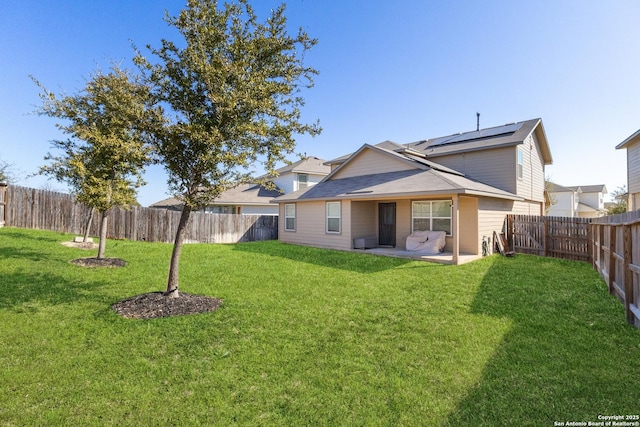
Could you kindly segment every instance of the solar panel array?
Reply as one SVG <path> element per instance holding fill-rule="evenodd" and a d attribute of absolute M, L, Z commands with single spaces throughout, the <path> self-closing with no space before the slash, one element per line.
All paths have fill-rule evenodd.
<path fill-rule="evenodd" d="M 505 135 L 510 135 L 518 131 L 523 124 L 523 122 L 518 123 L 514 123 L 502 126 L 474 131 L 438 138 L 433 141 L 429 144 L 429 147 L 474 140 Z"/>

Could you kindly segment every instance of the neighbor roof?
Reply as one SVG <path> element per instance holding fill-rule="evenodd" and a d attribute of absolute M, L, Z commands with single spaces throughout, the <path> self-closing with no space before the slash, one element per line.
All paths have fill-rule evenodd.
<path fill-rule="evenodd" d="M 640 142 L 640 129 L 633 134 L 627 138 L 622 142 L 615 147 L 617 149 L 627 148 L 629 146 L 637 142 Z"/>
<path fill-rule="evenodd" d="M 209 205 L 268 205 L 271 199 L 279 196 L 283 193 L 278 189 L 272 190 L 267 189 L 258 184 L 241 184 L 233 188 L 224 192 Z M 176 198 L 172 197 L 155 203 L 149 207 L 164 208 L 173 208 L 182 206 L 183 202 Z"/>
<path fill-rule="evenodd" d="M 311 156 L 275 170 L 279 176 L 288 173 L 305 173 L 323 175 L 328 174 L 331 170 L 330 166 L 325 165 L 325 161 L 326 160 Z M 265 175 L 259 178 L 266 178 L 269 176 Z"/>
<path fill-rule="evenodd" d="M 567 187 L 572 190 L 576 191 L 579 189 L 584 193 L 599 193 L 597 192 L 607 193 L 606 187 L 603 183 L 598 185 L 589 185 L 571 186 Z"/>

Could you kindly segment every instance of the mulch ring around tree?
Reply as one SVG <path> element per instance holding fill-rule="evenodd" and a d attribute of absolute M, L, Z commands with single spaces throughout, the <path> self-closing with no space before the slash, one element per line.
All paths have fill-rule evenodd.
<path fill-rule="evenodd" d="M 111 306 L 114 311 L 125 318 L 146 319 L 195 314 L 210 312 L 216 310 L 222 305 L 223 301 L 217 298 L 191 294 L 180 292 L 179 297 L 175 298 L 165 297 L 163 292 L 153 292 L 136 296 L 116 303 Z"/>
<path fill-rule="evenodd" d="M 88 258 L 82 258 L 76 259 L 69 261 L 70 263 L 84 267 L 94 268 L 97 267 L 102 267 L 117 268 L 126 266 L 126 261 L 118 258 L 100 258 L 90 257 Z"/>

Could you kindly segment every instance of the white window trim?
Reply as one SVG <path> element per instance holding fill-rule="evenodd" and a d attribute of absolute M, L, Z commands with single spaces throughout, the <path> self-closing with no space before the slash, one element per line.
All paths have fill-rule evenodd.
<path fill-rule="evenodd" d="M 291 203 L 289 204 L 285 204 L 284 207 L 284 230 L 287 231 L 296 231 L 296 205 L 295 203 Z M 291 219 L 289 218 L 293 218 L 293 228 L 287 228 L 287 219 Z M 292 206 L 293 208 L 293 215 L 287 215 L 287 206 Z"/>
<path fill-rule="evenodd" d="M 448 199 L 439 199 L 437 200 L 418 200 L 412 201 L 411 206 L 411 232 L 414 232 L 414 218 L 424 219 L 428 219 L 430 224 L 429 225 L 430 230 L 434 229 L 433 228 L 433 219 L 449 219 L 450 223 L 451 232 L 446 232 L 446 236 L 452 236 L 453 226 L 453 214 L 452 210 L 453 208 L 453 204 L 452 200 Z M 451 203 L 451 208 L 448 217 L 437 216 L 433 216 L 431 213 L 429 217 L 414 217 L 414 210 L 413 208 L 415 203 L 428 203 L 432 204 L 441 202 Z M 430 212 L 433 212 L 433 209 L 430 209 Z"/>
<path fill-rule="evenodd" d="M 332 202 L 325 202 L 325 232 L 328 234 L 341 234 L 341 201 L 334 201 Z M 329 219 L 336 219 L 337 217 L 338 221 L 338 231 L 329 230 Z M 338 204 L 338 216 L 329 216 L 329 206 L 333 204 Z"/>
<path fill-rule="evenodd" d="M 524 152 L 521 147 L 517 147 L 516 170 L 517 178 L 521 180 L 524 179 Z"/>
<path fill-rule="evenodd" d="M 296 184 L 296 191 L 302 189 L 309 187 L 309 175 L 305 173 L 297 173 L 295 182 Z M 303 182 L 299 181 L 301 176 L 305 176 L 305 181 Z M 302 183 L 305 185 L 301 186 L 301 184 Z"/>

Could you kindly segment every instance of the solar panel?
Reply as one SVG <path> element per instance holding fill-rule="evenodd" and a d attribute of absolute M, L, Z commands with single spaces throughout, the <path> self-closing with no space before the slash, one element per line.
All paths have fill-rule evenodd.
<path fill-rule="evenodd" d="M 446 137 L 438 138 L 428 145 L 431 147 L 453 143 L 475 140 L 512 134 L 520 129 L 523 124 L 522 122 L 520 123 L 514 123 L 502 126 L 457 134 Z"/>

